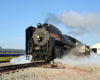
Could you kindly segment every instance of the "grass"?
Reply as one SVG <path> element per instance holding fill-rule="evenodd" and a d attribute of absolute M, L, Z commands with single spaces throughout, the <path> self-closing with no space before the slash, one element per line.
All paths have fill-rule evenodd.
<path fill-rule="evenodd" d="M 0 57 L 0 61 L 9 61 L 14 57 L 14 58 L 18 58 L 20 56 L 10 56 L 8 57 Z"/>

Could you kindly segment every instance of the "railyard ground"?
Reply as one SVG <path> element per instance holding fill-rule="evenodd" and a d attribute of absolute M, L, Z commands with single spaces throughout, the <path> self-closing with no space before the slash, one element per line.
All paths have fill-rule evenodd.
<path fill-rule="evenodd" d="M 100 65 L 85 65 L 75 66 L 71 66 L 59 64 L 54 64 L 58 66 L 59 67 L 51 68 L 51 67 L 50 63 L 49 65 L 45 65 L 41 67 L 35 67 L 34 69 L 34 67 L 23 69 L 25 71 L 22 71 L 22 69 L 18 70 L 19 72 L 16 71 L 15 73 L 3 74 L 0 76 L 0 80 L 100 80 Z"/>

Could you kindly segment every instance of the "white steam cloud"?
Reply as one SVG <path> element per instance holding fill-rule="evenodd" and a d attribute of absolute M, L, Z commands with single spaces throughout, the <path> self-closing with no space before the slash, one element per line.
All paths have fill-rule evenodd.
<path fill-rule="evenodd" d="M 15 64 L 20 64 L 31 63 L 32 56 L 30 54 L 30 59 L 28 60 L 26 60 L 26 56 L 24 55 L 25 56 L 20 56 L 17 58 L 12 58 L 10 61 L 10 63 Z"/>
<path fill-rule="evenodd" d="M 97 53 L 90 52 L 92 53 L 88 56 L 90 57 L 82 56 L 77 56 L 70 54 L 72 55 L 67 55 L 63 56 L 60 60 L 60 58 L 56 58 L 54 61 L 55 63 L 59 62 L 66 65 L 74 65 L 72 66 L 85 65 L 89 64 L 92 65 L 100 65 L 100 55 L 95 54 Z"/>
<path fill-rule="evenodd" d="M 46 23 L 55 24 L 62 24 L 66 26 L 67 28 L 71 30 L 71 31 L 68 32 L 69 34 L 82 35 L 85 33 L 89 32 L 90 33 L 91 32 L 92 34 L 92 29 L 94 31 L 95 30 L 99 32 L 100 30 L 99 26 L 100 28 L 100 14 L 88 13 L 86 12 L 82 14 L 78 14 L 77 12 L 72 11 L 66 12 L 68 11 L 60 11 L 58 14 L 58 15 L 53 14 L 49 13 L 48 16 L 45 20 Z"/>

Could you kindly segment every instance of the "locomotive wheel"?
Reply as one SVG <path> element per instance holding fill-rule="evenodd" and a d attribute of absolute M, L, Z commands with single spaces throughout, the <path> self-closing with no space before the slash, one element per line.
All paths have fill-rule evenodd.
<path fill-rule="evenodd" d="M 47 62 L 47 56 L 45 56 L 45 62 Z"/>

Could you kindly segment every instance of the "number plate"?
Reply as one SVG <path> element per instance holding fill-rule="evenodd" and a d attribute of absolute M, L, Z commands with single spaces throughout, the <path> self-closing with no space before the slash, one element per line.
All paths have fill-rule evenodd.
<path fill-rule="evenodd" d="M 36 45 L 35 50 L 40 50 L 40 48 L 41 47 L 37 46 Z"/>

